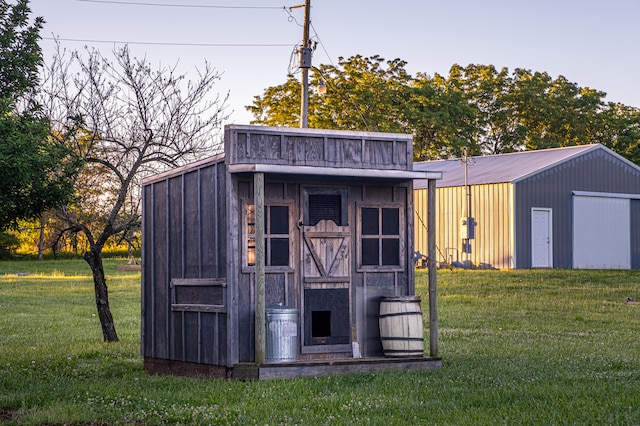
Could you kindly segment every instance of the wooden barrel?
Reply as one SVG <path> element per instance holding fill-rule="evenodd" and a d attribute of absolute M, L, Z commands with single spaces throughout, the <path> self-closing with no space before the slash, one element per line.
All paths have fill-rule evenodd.
<path fill-rule="evenodd" d="M 385 356 L 390 357 L 422 357 L 424 353 L 423 323 L 419 296 L 395 296 L 391 297 L 382 297 L 380 301 L 380 307 L 379 324 L 381 340 Z"/>

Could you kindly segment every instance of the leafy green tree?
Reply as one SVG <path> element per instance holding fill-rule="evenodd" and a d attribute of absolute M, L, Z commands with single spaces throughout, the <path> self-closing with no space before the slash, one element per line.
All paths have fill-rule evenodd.
<path fill-rule="evenodd" d="M 446 83 L 450 89 L 462 92 L 465 99 L 473 109 L 475 133 L 472 152 L 486 154 L 496 154 L 521 150 L 523 146 L 524 128 L 518 118 L 518 110 L 514 108 L 513 81 L 507 68 L 497 69 L 492 65 L 470 65 L 463 67 L 456 64 L 451 67 Z"/>
<path fill-rule="evenodd" d="M 328 88 L 327 92 L 321 96 L 315 93 L 311 99 L 309 117 L 310 126 L 320 128 L 385 132 L 410 132 L 408 124 L 404 119 L 407 115 L 404 109 L 411 95 L 410 88 L 411 76 L 405 71 L 406 62 L 396 59 L 388 61 L 378 56 L 374 56 L 367 58 L 357 55 L 347 59 L 340 57 L 337 66 L 323 65 L 317 68 L 312 81 L 316 86 L 322 79 Z"/>
<path fill-rule="evenodd" d="M 251 123 L 272 126 L 297 127 L 300 122 L 300 103 L 301 83 L 289 74 L 285 83 L 281 85 L 267 88 L 262 96 L 254 96 L 254 104 L 245 108 L 254 115 L 254 119 Z"/>
<path fill-rule="evenodd" d="M 322 65 L 313 71 L 310 87 L 309 126 L 318 128 L 412 133 L 414 137 L 414 160 L 426 160 L 461 156 L 463 146 L 473 155 L 492 154 L 594 143 L 603 143 L 627 158 L 637 161 L 640 156 L 640 123 L 638 109 L 605 102 L 606 93 L 586 87 L 581 87 L 561 76 L 554 79 L 549 74 L 518 68 L 511 72 L 506 68 L 498 69 L 492 65 L 453 65 L 447 76 L 436 75 L 432 77 L 419 73 L 414 78 L 405 71 L 406 63 L 399 59 L 387 61 L 377 55 L 367 58 L 357 55 L 346 59 L 340 58 L 337 66 Z M 285 84 L 267 89 L 247 108 L 255 117 L 254 124 L 298 126 L 300 105 L 300 83 L 290 75 Z M 314 88 L 321 80 L 327 85 L 327 93 L 321 96 Z"/>
<path fill-rule="evenodd" d="M 438 158 L 459 152 L 467 137 L 471 134 L 472 112 L 459 92 L 449 92 L 445 86 L 436 84 L 425 76 L 415 79 L 405 71 L 406 62 L 399 59 L 387 61 L 379 56 L 365 57 L 358 55 L 346 59 L 340 57 L 337 65 L 320 65 L 312 74 L 310 83 L 309 112 L 309 127 L 345 130 L 410 133 L 415 134 L 416 159 Z M 299 123 L 300 105 L 300 82 L 290 75 L 284 84 L 266 89 L 262 96 L 256 96 L 252 105 L 246 107 L 254 116 L 253 124 L 296 127 Z M 326 84 L 327 92 L 321 95 L 316 89 L 320 83 Z"/>
<path fill-rule="evenodd" d="M 602 124 L 598 133 L 593 137 L 601 141 L 609 148 L 637 164 L 640 165 L 640 108 L 631 107 L 618 103 L 608 103 L 600 115 Z"/>
<path fill-rule="evenodd" d="M 470 152 L 479 153 L 479 149 L 474 139 L 475 133 L 475 112 L 465 99 L 464 93 L 456 88 L 447 86 L 446 81 L 442 76 L 436 75 L 432 78 L 423 74 L 419 74 L 412 87 L 412 95 L 406 106 L 407 115 L 405 119 L 414 134 L 414 160 L 421 161 L 462 156 L 463 147 L 470 148 Z"/>
<path fill-rule="evenodd" d="M 36 18 L 34 22 L 29 21 L 30 11 L 27 0 L 18 0 L 14 6 L 4 0 L 0 0 L 0 169 L 4 173 L 0 183 L 0 230 L 15 225 L 17 219 L 37 217 L 48 209 L 58 206 L 70 198 L 73 192 L 73 179 L 79 163 L 67 145 L 49 138 L 49 121 L 43 115 L 39 105 L 33 101 L 33 95 L 38 85 L 38 72 L 42 62 L 41 51 L 38 45 L 39 33 L 43 23 L 42 18 Z"/>

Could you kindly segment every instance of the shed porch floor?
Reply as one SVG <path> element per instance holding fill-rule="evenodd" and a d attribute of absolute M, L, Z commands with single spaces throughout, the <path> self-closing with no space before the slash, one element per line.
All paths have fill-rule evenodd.
<path fill-rule="evenodd" d="M 279 378 L 313 377 L 337 374 L 343 374 L 394 370 L 399 371 L 428 370 L 442 368 L 442 358 L 425 357 L 403 358 L 372 357 L 362 358 L 347 358 L 260 364 L 246 363 L 237 364 L 232 368 L 221 366 L 154 358 L 144 357 L 144 368 L 150 374 L 171 375 L 242 380 L 263 380 Z"/>
<path fill-rule="evenodd" d="M 375 358 L 350 358 L 310 361 L 302 361 L 264 364 L 243 363 L 235 365 L 231 375 L 231 379 L 244 380 L 261 380 L 279 378 L 314 377 L 326 375 L 397 370 L 405 371 L 438 369 L 442 367 L 442 358 L 423 357 L 409 358 L 397 358 L 377 357 Z"/>

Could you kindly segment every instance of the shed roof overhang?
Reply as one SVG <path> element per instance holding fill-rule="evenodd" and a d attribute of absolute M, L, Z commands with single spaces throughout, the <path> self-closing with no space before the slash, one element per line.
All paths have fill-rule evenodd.
<path fill-rule="evenodd" d="M 442 172 L 395 170 L 327 167 L 305 166 L 277 165 L 273 164 L 234 164 L 228 166 L 228 172 L 232 174 L 239 173 L 254 173 L 277 174 L 286 175 L 340 177 L 371 178 L 390 180 L 437 179 L 442 179 Z"/>

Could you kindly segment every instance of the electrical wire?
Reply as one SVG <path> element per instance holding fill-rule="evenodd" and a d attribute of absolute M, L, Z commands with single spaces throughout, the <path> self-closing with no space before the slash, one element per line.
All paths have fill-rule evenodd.
<path fill-rule="evenodd" d="M 81 2 L 91 3 L 114 4 L 126 5 L 145 6 L 168 7 L 197 8 L 229 9 L 251 9 L 274 10 L 280 10 L 285 7 L 254 6 L 234 6 L 212 5 L 181 4 L 170 4 L 146 2 L 125 1 L 105 0 L 75 0 Z"/>
<path fill-rule="evenodd" d="M 291 46 L 291 43 L 265 43 L 261 44 L 241 43 L 189 43 L 167 42 L 151 42 L 129 41 L 108 40 L 86 39 L 60 38 L 56 37 L 42 37 L 43 40 L 49 40 L 69 42 L 96 43 L 122 44 L 137 45 L 147 45 L 170 46 L 180 46 L 203 47 L 287 47 Z"/>
<path fill-rule="evenodd" d="M 322 48 L 330 63 L 335 67 L 335 65 L 331 58 L 331 57 L 328 52 L 321 40 L 317 32 L 317 31 L 313 25 L 310 21 L 310 25 L 315 35 L 314 38 L 317 39 L 317 44 L 319 44 Z"/>

